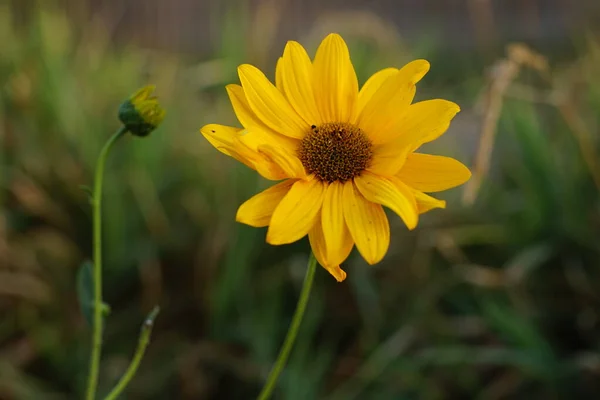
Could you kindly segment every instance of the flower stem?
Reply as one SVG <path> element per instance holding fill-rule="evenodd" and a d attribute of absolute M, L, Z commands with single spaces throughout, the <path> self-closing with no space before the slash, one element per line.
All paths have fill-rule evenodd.
<path fill-rule="evenodd" d="M 263 388 L 258 397 L 258 400 L 268 400 L 274 389 L 280 374 L 284 368 L 291 351 L 299 330 L 309 298 L 316 269 L 317 261 L 313 253 L 311 252 L 303 285 L 294 315 L 289 329 L 274 366 L 271 371 Z"/>
<path fill-rule="evenodd" d="M 128 368 L 117 384 L 105 398 L 104 400 L 116 400 L 118 397 L 127 386 L 136 373 L 150 340 L 150 338 L 155 319 L 159 312 L 159 307 L 155 307 L 147 317 L 142 326 L 136 351 L 132 360 Z"/>
<path fill-rule="evenodd" d="M 94 186 L 92 199 L 93 217 L 93 255 L 94 259 L 93 268 L 94 295 L 93 316 L 93 326 L 92 347 L 89 368 L 88 380 L 86 392 L 86 399 L 91 400 L 95 399 L 98 382 L 99 369 L 102 345 L 103 323 L 102 276 L 102 228 L 101 224 L 102 189 L 103 178 L 106 160 L 111 148 L 117 140 L 127 132 L 127 128 L 121 127 L 118 131 L 111 136 L 102 149 L 97 161 L 94 180 Z"/>

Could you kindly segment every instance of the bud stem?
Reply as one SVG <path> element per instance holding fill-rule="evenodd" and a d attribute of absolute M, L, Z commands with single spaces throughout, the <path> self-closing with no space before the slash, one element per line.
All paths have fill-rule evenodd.
<path fill-rule="evenodd" d="M 102 187 L 105 165 L 107 157 L 115 142 L 127 132 L 127 128 L 123 126 L 109 138 L 102 149 L 97 161 L 94 180 L 94 185 L 92 197 L 93 219 L 93 254 L 94 258 L 93 269 L 94 295 L 93 320 L 93 328 L 92 345 L 86 394 L 86 400 L 95 400 L 98 383 L 98 378 L 102 345 L 103 323 L 102 277 L 102 228 L 101 224 L 102 220 Z"/>

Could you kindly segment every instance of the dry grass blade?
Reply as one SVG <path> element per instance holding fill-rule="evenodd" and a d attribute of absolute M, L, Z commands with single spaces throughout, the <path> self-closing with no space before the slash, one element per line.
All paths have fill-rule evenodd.
<path fill-rule="evenodd" d="M 484 95 L 484 108 L 480 142 L 475 161 L 472 179 L 464 186 L 463 197 L 463 203 L 470 205 L 474 203 L 483 179 L 489 171 L 494 142 L 505 96 L 507 91 L 512 83 L 517 78 L 522 67 L 528 67 L 536 70 L 543 74 L 548 74 L 548 66 L 545 58 L 531 50 L 526 46 L 521 44 L 512 44 L 507 47 L 507 58 L 498 61 L 491 67 L 490 82 Z"/>

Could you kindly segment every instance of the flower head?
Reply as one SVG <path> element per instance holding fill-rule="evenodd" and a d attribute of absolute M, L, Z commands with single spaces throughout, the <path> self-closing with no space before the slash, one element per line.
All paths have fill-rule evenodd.
<path fill-rule="evenodd" d="M 241 85 L 227 85 L 227 92 L 243 129 L 213 124 L 204 126 L 200 131 L 217 149 L 254 169 L 266 179 L 280 182 L 253 197 L 240 206 L 236 219 L 240 222 L 257 227 L 268 226 L 267 242 L 276 245 L 294 242 L 307 235 L 316 258 L 339 282 L 347 276 L 340 266 L 355 245 L 368 264 L 378 263 L 388 251 L 390 237 L 389 224 L 383 206 L 398 214 L 409 229 L 415 229 L 420 214 L 435 208 L 444 208 L 446 203 L 425 193 L 447 190 L 469 180 L 470 171 L 461 163 L 451 158 L 414 152 L 422 145 L 437 138 L 445 132 L 460 108 L 455 103 L 438 99 L 412 103 L 416 90 L 415 85 L 430 69 L 426 60 L 416 60 L 399 69 L 390 67 L 377 72 L 359 89 L 357 79 L 346 44 L 338 34 L 331 34 L 322 41 L 312 62 L 303 47 L 298 42 L 289 42 L 277 64 L 275 86 L 260 71 L 251 65 L 241 65 L 238 69 Z"/>
<path fill-rule="evenodd" d="M 140 89 L 120 106 L 118 115 L 120 120 L 127 128 L 131 133 L 137 136 L 146 136 L 159 126 L 165 116 L 166 112 L 160 105 L 157 98 L 153 94 L 155 87 L 154 85 L 149 85 Z"/>

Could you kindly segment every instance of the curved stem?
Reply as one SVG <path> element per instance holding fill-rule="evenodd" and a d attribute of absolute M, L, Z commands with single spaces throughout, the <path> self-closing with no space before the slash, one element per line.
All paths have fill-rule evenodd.
<path fill-rule="evenodd" d="M 86 394 L 86 400 L 94 400 L 98 384 L 98 380 L 102 343 L 103 326 L 102 305 L 102 229 L 101 222 L 102 187 L 105 164 L 108 155 L 115 142 L 127 132 L 126 127 L 121 127 L 116 133 L 111 136 L 102 149 L 96 164 L 92 202 L 93 214 L 93 256 L 94 260 L 93 267 L 94 296 L 93 315 L 93 328 L 92 345 Z"/>
<path fill-rule="evenodd" d="M 291 351 L 299 330 L 309 298 L 316 269 L 317 261 L 313 253 L 311 252 L 303 285 L 294 315 L 289 329 L 274 366 L 271 371 L 263 388 L 258 397 L 258 400 L 267 400 L 271 395 L 274 389 L 280 374 L 284 368 Z"/>
<path fill-rule="evenodd" d="M 142 326 L 136 351 L 130 364 L 126 371 L 117 384 L 105 398 L 104 400 L 115 400 L 123 391 L 134 376 L 145 353 L 147 347 L 149 343 L 154 321 L 159 312 L 159 307 L 155 307 L 147 317 Z"/>

